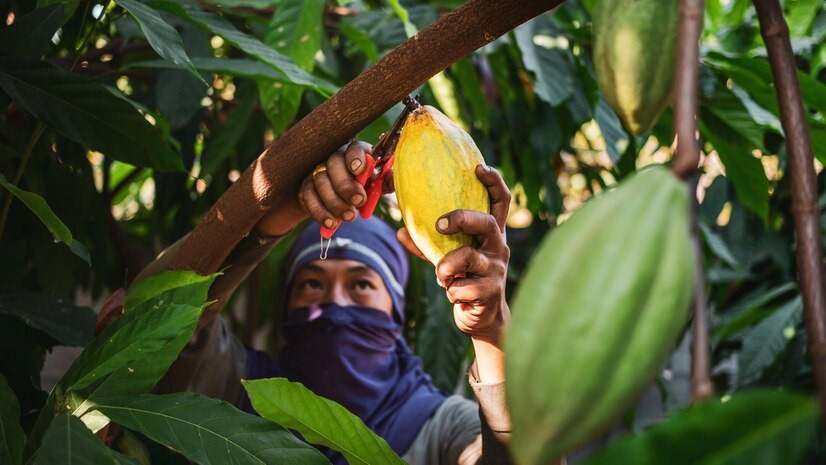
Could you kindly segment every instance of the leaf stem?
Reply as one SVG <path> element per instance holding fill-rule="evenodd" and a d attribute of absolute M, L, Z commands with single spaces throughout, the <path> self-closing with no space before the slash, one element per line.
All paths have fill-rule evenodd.
<path fill-rule="evenodd" d="M 695 174 L 687 184 L 690 193 L 691 203 L 690 227 L 694 261 L 694 292 L 692 308 L 691 347 L 691 382 L 692 402 L 698 403 L 714 395 L 714 387 L 711 378 L 711 361 L 708 324 L 706 289 L 702 244 L 700 236 L 699 219 L 699 206 L 696 194 L 699 176 Z"/>
<path fill-rule="evenodd" d="M 813 158 L 813 150 L 801 95 L 794 55 L 791 47 L 788 27 L 784 19 L 781 7 L 777 0 L 754 0 L 761 31 L 767 50 L 777 94 L 781 121 L 787 147 L 792 196 L 792 210 L 795 226 L 797 264 L 803 301 L 809 352 L 816 382 L 822 418 L 826 419 L 826 294 L 824 294 L 823 255 L 817 188 Z"/>
<path fill-rule="evenodd" d="M 12 182 L 13 185 L 17 186 L 22 178 L 23 173 L 38 141 L 43 132 L 45 125 L 41 120 L 37 120 L 37 123 L 28 143 Z M 12 201 L 14 196 L 9 192 L 6 197 L 0 217 L 0 237 L 2 237 Z"/>

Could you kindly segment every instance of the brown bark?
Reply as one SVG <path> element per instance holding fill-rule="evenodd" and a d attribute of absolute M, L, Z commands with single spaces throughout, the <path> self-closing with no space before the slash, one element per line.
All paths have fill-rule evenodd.
<path fill-rule="evenodd" d="M 674 110 L 675 130 L 677 137 L 676 155 L 672 165 L 672 172 L 684 180 L 694 173 L 698 166 L 700 157 L 700 150 L 696 134 L 697 128 L 695 116 L 697 108 L 698 92 L 699 50 L 699 40 L 703 25 L 704 0 L 682 0 L 680 7 L 677 54 L 674 87 Z"/>
<path fill-rule="evenodd" d="M 286 195 L 296 191 L 299 181 L 317 164 L 374 120 L 441 70 L 528 20 L 560 4 L 564 0 L 471 0 L 444 16 L 402 44 L 349 83 L 333 96 L 288 130 L 257 159 L 203 217 L 172 262 L 174 269 L 188 269 L 204 274 L 215 272 L 232 249 L 254 226 L 268 209 Z"/>
<path fill-rule="evenodd" d="M 823 257 L 817 187 L 813 159 L 813 151 L 805 112 L 802 101 L 794 55 L 790 43 L 789 32 L 778 0 L 754 0 L 762 35 L 767 49 L 779 105 L 781 121 L 785 136 L 789 161 L 789 169 L 792 191 L 792 213 L 794 218 L 797 249 L 796 253 L 810 355 L 818 391 L 822 418 L 826 419 L 826 298 L 824 294 Z"/>

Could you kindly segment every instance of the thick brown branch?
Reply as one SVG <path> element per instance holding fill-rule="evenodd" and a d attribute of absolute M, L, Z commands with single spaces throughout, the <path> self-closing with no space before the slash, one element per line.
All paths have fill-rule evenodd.
<path fill-rule="evenodd" d="M 675 130 L 677 137 L 677 144 L 676 155 L 672 165 L 672 170 L 674 174 L 683 179 L 687 179 L 697 168 L 701 156 L 696 134 L 697 128 L 695 117 L 698 97 L 699 41 L 703 25 L 704 0 L 682 0 L 680 7 L 676 68 L 674 86 L 674 110 Z"/>
<path fill-rule="evenodd" d="M 768 53 L 776 89 L 789 160 L 792 194 L 793 212 L 797 249 L 797 261 L 803 301 L 809 351 L 818 391 L 822 417 L 826 420 L 826 297 L 824 293 L 824 285 L 822 261 L 823 257 L 817 187 L 813 159 L 813 149 L 801 96 L 794 55 L 790 43 L 788 28 L 777 0 L 754 0 L 762 34 Z"/>
<path fill-rule="evenodd" d="M 172 268 L 192 270 L 204 274 L 216 271 L 233 248 L 254 226 L 268 209 L 284 195 L 295 191 L 300 179 L 333 151 L 438 72 L 524 22 L 560 4 L 563 0 L 471 0 L 441 18 L 402 44 L 349 83 L 330 99 L 315 109 L 286 132 L 257 159 L 203 217 L 172 262 Z"/>

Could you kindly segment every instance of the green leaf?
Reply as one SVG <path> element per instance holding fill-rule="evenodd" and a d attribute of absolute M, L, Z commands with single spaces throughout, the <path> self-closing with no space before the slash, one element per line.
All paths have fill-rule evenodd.
<path fill-rule="evenodd" d="M 730 179 L 738 198 L 743 205 L 756 214 L 765 222 L 768 216 L 768 192 L 769 184 L 762 163 L 752 155 L 752 148 L 747 140 L 734 128 L 703 106 L 701 110 L 701 117 L 698 122 L 702 136 L 712 145 L 717 152 L 726 169 L 726 176 Z"/>
<path fill-rule="evenodd" d="M 291 60 L 300 69 L 311 72 L 314 66 L 316 53 L 320 47 L 324 7 L 326 2 L 322 0 L 286 1 L 281 0 L 276 6 L 277 13 L 273 15 L 264 38 L 264 43 Z M 275 134 L 280 134 L 292 123 L 296 116 L 301 102 L 303 87 L 292 85 L 284 86 L 281 82 L 259 81 L 258 85 L 261 104 L 273 127 Z"/>
<path fill-rule="evenodd" d="M 36 293 L 21 289 L 13 289 L 0 285 L 0 314 L 12 315 L 20 319 L 30 327 L 41 330 L 63 345 L 72 346 L 86 346 L 93 338 L 96 319 L 96 314 L 89 308 L 76 306 L 69 302 L 57 299 L 45 293 Z"/>
<path fill-rule="evenodd" d="M 386 441 L 370 430 L 359 418 L 337 403 L 316 395 L 299 383 L 291 382 L 283 378 L 274 378 L 249 381 L 242 381 L 251 401 L 253 407 L 260 415 L 285 427 L 298 431 L 308 442 L 325 446 L 342 453 L 350 465 L 391 464 L 406 464 L 392 450 Z"/>
<path fill-rule="evenodd" d="M 192 461 L 202 464 L 250 464 L 285 463 L 301 465 L 330 463 L 319 451 L 297 439 L 292 433 L 268 420 L 243 412 L 225 402 L 192 393 L 179 393 L 160 396 L 150 395 L 105 399 L 98 401 L 97 408 L 113 421 L 145 435 L 151 439 L 174 449 Z"/>
<path fill-rule="evenodd" d="M 261 62 L 249 59 L 234 59 L 203 57 L 192 57 L 192 62 L 200 71 L 218 74 L 223 74 L 232 75 L 236 77 L 249 78 L 253 79 L 264 78 L 279 82 L 290 83 L 290 79 L 282 72 Z M 182 69 L 181 67 L 164 60 L 148 60 L 136 62 L 129 64 L 128 68 L 139 68 Z"/>
<path fill-rule="evenodd" d="M 329 95 L 336 90 L 335 86 L 300 69 L 286 57 L 269 47 L 256 38 L 238 30 L 227 20 L 219 15 L 201 10 L 196 3 L 190 1 L 172 2 L 165 0 L 155 0 L 150 3 L 153 7 L 166 11 L 189 21 L 223 38 L 226 42 L 259 59 L 268 65 L 284 73 L 292 83 L 310 88 L 325 96 Z"/>
<path fill-rule="evenodd" d="M 559 46 L 559 41 L 565 41 L 564 37 L 556 28 L 547 16 L 540 16 L 515 29 L 516 42 L 522 54 L 525 67 L 533 73 L 535 78 L 535 86 L 534 91 L 538 97 L 554 106 L 558 106 L 571 96 L 574 88 L 573 71 L 565 50 Z"/>
<path fill-rule="evenodd" d="M 791 37 L 804 37 L 808 34 L 815 19 L 822 5 L 822 0 L 797 0 L 787 3 L 788 13 L 785 15 Z"/>
<path fill-rule="evenodd" d="M 217 275 L 203 276 L 191 272 L 173 271 L 166 271 L 143 278 L 133 284 L 129 289 L 124 301 L 124 313 L 145 305 L 174 304 L 200 304 L 206 301 L 208 287 Z"/>
<path fill-rule="evenodd" d="M 135 165 L 154 168 L 164 171 L 183 171 L 183 165 L 179 157 L 172 150 L 158 129 L 154 127 L 132 106 L 123 98 L 116 97 L 104 86 L 58 68 L 43 61 L 17 56 L 1 56 L 0 61 L 0 85 L 16 103 L 69 138 L 85 145 L 91 149 L 103 152 L 106 156 Z"/>
<path fill-rule="evenodd" d="M 446 392 L 453 392 L 460 381 L 466 375 L 462 367 L 467 355 L 469 345 L 467 336 L 456 328 L 453 317 L 452 306 L 444 297 L 444 291 L 433 279 L 426 279 L 424 283 L 427 304 L 424 310 L 424 323 L 418 333 L 416 350 L 422 361 L 424 371 L 431 376 L 435 385 Z M 417 319 L 417 326 L 421 324 L 421 319 Z"/>
<path fill-rule="evenodd" d="M 139 465 L 138 462 L 105 446 L 78 418 L 66 413 L 61 413 L 54 420 L 44 436 L 43 441 L 43 446 L 34 459 L 33 465 L 62 465 L 66 464 L 91 465 L 111 464 L 116 465 Z"/>
<path fill-rule="evenodd" d="M 745 338 L 742 348 L 738 357 L 739 375 L 739 384 L 743 385 L 758 378 L 766 368 L 773 364 L 795 334 L 796 328 L 802 317 L 803 304 L 801 298 L 797 297 L 776 310 L 772 315 L 762 321 L 749 332 Z"/>
<path fill-rule="evenodd" d="M 630 142 L 628 134 L 624 129 L 618 117 L 605 98 L 601 96 L 595 111 L 595 119 L 599 127 L 605 141 L 606 149 L 612 162 L 616 165 L 628 147 Z"/>
<path fill-rule="evenodd" d="M 17 19 L 11 26 L 0 29 L 0 52 L 14 53 L 39 58 L 45 51 L 55 33 L 62 23 L 64 8 L 62 4 L 52 4 L 37 9 Z"/>
<path fill-rule="evenodd" d="M 0 173 L 0 184 L 19 200 L 33 213 L 37 216 L 40 220 L 49 230 L 54 238 L 55 242 L 62 242 L 68 245 L 74 254 L 82 259 L 91 266 L 88 250 L 80 243 L 74 239 L 71 232 L 68 228 L 56 215 L 41 196 L 21 189 L 6 180 L 4 175 Z"/>
<path fill-rule="evenodd" d="M 14 392 L 8 384 L 4 376 L 0 373 L 0 464 L 5 465 L 16 465 L 21 463 L 25 436 L 20 424 L 20 410 L 17 398 Z"/>
<path fill-rule="evenodd" d="M 770 465 L 799 463 L 814 434 L 817 417 L 817 409 L 814 401 L 807 397 L 787 392 L 760 390 L 734 394 L 732 398 L 724 402 L 712 399 L 676 413 L 670 418 L 638 436 L 618 441 L 581 465 L 609 465 L 623 464 L 646 465 Z"/>
<path fill-rule="evenodd" d="M 372 62 L 376 62 L 380 59 L 378 48 L 372 40 L 367 32 L 353 25 L 348 21 L 342 21 L 340 25 L 340 32 L 351 41 L 356 48 L 364 53 L 367 58 Z"/>
<path fill-rule="evenodd" d="M 142 297 L 127 299 L 138 303 L 103 331 L 75 360 L 50 394 L 47 404 L 37 421 L 26 450 L 31 454 L 39 445 L 39 440 L 54 411 L 67 411 L 77 416 L 82 416 L 85 423 L 96 431 L 109 421 L 90 411 L 94 406 L 97 398 L 124 395 L 134 395 L 148 392 L 164 374 L 191 337 L 206 304 L 207 292 L 216 275 L 202 277 L 187 271 L 171 271 L 162 274 L 160 280 L 167 280 L 175 285 L 165 285 L 154 280 L 144 285 L 135 284 L 139 291 L 144 291 L 146 286 L 151 286 L 160 292 L 147 300 Z"/>
<path fill-rule="evenodd" d="M 186 68 L 206 86 L 209 86 L 192 64 L 184 48 L 183 42 L 177 31 L 163 19 L 158 12 L 136 0 L 115 0 L 116 3 L 122 7 L 133 17 L 140 27 L 150 45 L 163 58 Z"/>
<path fill-rule="evenodd" d="M 739 264 L 727 245 L 721 235 L 716 232 L 704 222 L 700 222 L 699 225 L 704 239 L 709 248 L 715 255 L 734 268 L 740 268 Z"/>

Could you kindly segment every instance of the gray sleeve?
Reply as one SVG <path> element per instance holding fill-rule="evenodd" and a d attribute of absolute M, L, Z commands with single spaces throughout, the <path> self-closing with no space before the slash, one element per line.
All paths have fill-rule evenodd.
<path fill-rule="evenodd" d="M 467 448 L 477 440 L 481 431 L 481 425 L 476 402 L 455 395 L 450 397 L 436 410 L 431 418 L 425 423 L 411 446 L 402 458 L 412 465 L 456 465 L 462 463 L 474 463 L 466 461 L 465 457 L 460 458 Z"/>

